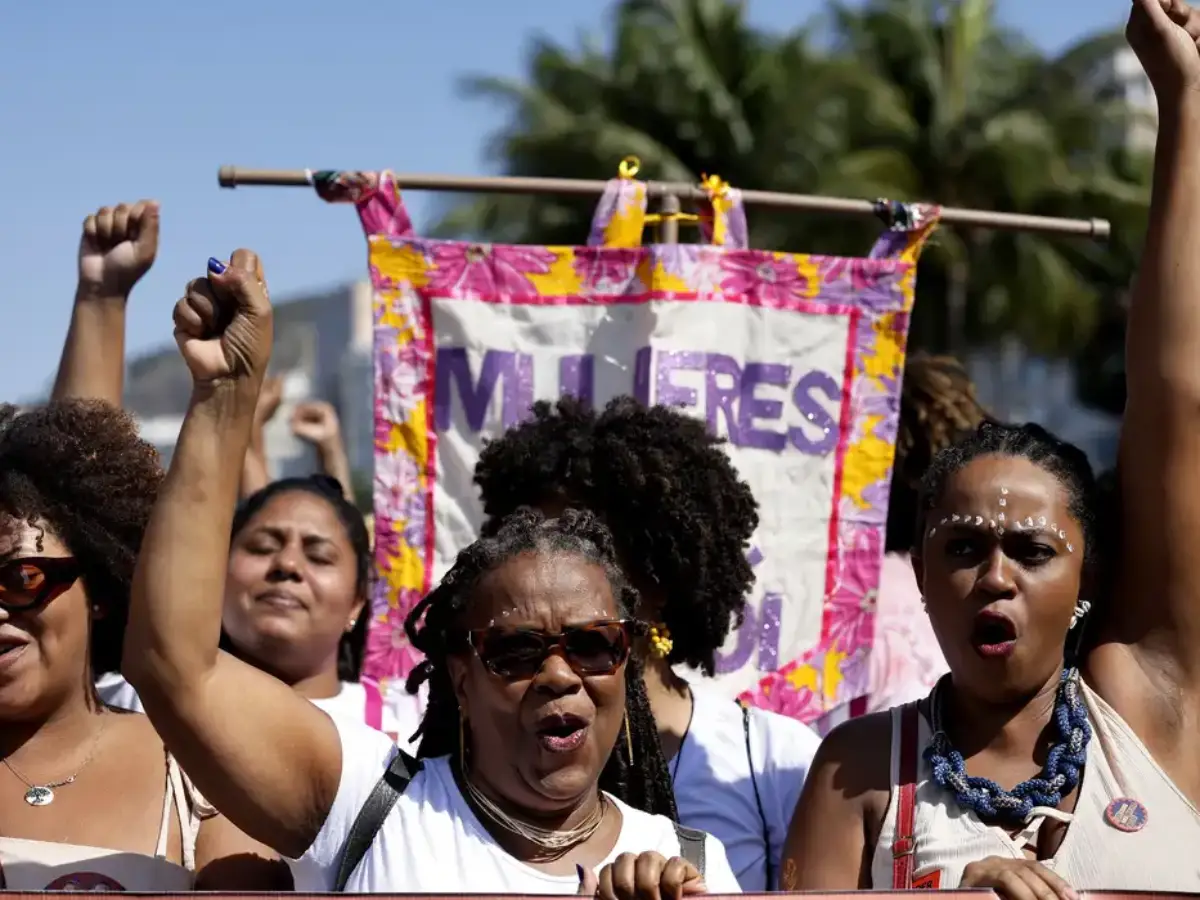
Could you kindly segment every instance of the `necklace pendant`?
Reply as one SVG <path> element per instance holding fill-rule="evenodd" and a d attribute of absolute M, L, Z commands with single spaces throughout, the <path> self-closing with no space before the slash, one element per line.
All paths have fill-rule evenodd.
<path fill-rule="evenodd" d="M 31 786 L 24 795 L 25 802 L 31 806 L 38 807 L 50 805 L 54 801 L 55 797 L 54 791 L 50 787 L 44 786 Z"/>

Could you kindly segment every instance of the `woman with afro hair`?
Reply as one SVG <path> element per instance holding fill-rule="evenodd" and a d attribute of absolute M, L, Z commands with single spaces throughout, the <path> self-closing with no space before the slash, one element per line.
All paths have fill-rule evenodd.
<path fill-rule="evenodd" d="M 287 873 L 269 851 L 246 838 L 202 801 L 145 716 L 108 708 L 93 687 L 97 674 L 119 670 L 135 560 L 162 477 L 157 452 L 137 436 L 132 418 L 104 401 L 73 399 L 24 411 L 0 405 L 0 836 L 0 888 L 21 891 L 61 890 L 170 892 L 193 889 L 250 890 L 289 887 Z"/>
<path fill-rule="evenodd" d="M 669 769 L 681 823 L 714 835 L 723 843 L 743 891 L 777 889 L 780 856 L 788 825 L 819 739 L 802 723 L 758 709 L 744 709 L 700 680 L 686 681 L 674 669 L 681 664 L 709 677 L 716 672 L 716 654 L 741 621 L 754 576 L 746 555 L 758 522 L 757 503 L 721 445 L 702 422 L 665 406 L 646 407 L 631 397 L 619 397 L 597 414 L 573 398 L 535 404 L 530 419 L 484 447 L 475 472 L 486 516 L 485 535 L 519 507 L 532 506 L 552 515 L 571 505 L 596 512 L 611 529 L 622 565 L 642 598 L 637 617 L 653 626 L 644 652 L 646 689 Z"/>

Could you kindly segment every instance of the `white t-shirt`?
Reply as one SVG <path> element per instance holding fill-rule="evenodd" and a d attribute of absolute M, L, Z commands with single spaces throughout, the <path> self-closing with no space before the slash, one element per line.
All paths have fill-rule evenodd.
<path fill-rule="evenodd" d="M 577 893 L 578 877 L 550 875 L 526 865 L 502 850 L 481 825 L 456 784 L 447 757 L 428 759 L 401 795 L 345 888 L 350 893 L 534 894 L 569 895 Z M 301 859 L 289 861 L 297 893 L 333 891 L 343 851 L 358 813 L 397 752 L 385 735 L 344 719 L 335 719 L 342 741 L 342 773 L 337 796 L 317 837 Z M 603 866 L 621 854 L 656 851 L 669 858 L 682 854 L 673 823 L 667 818 L 638 811 L 612 797 L 623 818 L 621 834 Z M 741 892 L 719 841 L 707 836 L 705 883 L 714 895 Z"/>
<path fill-rule="evenodd" d="M 420 725 L 426 692 L 424 688 L 416 697 L 405 693 L 397 699 L 387 698 L 387 703 L 373 683 L 361 682 L 342 682 L 338 693 L 332 697 L 311 699 L 312 703 L 322 709 L 332 718 L 363 722 L 395 739 L 411 755 L 415 755 L 419 741 L 410 742 L 411 737 Z M 140 699 L 132 686 L 118 673 L 105 673 L 96 681 L 96 689 L 102 701 L 109 706 L 144 713 Z"/>
<path fill-rule="evenodd" d="M 753 707 L 749 711 L 750 751 L 748 755 L 742 707 L 707 684 L 691 682 L 694 705 L 690 728 L 677 756 L 667 764 L 672 773 L 679 819 L 683 825 L 710 833 L 722 842 L 743 891 L 756 893 L 778 889 L 782 851 L 794 809 L 821 738 L 802 722 Z M 766 856 L 768 839 L 773 883 L 767 886 Z"/>

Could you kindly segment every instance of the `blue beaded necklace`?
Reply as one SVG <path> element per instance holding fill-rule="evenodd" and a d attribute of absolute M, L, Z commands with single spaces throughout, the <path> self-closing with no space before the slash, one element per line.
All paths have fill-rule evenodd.
<path fill-rule="evenodd" d="M 954 795 L 960 806 L 972 810 L 985 822 L 1016 826 L 1027 824 L 1035 807 L 1057 808 L 1064 796 L 1070 794 L 1078 784 L 1085 763 L 1091 730 L 1081 692 L 1078 668 L 1063 669 L 1052 716 L 1058 732 L 1058 740 L 1051 746 L 1042 774 L 1019 784 L 1008 792 L 992 780 L 967 775 L 963 757 L 951 744 L 940 724 L 939 705 L 940 690 L 935 690 L 933 706 L 935 733 L 924 755 L 932 767 L 934 782 Z"/>

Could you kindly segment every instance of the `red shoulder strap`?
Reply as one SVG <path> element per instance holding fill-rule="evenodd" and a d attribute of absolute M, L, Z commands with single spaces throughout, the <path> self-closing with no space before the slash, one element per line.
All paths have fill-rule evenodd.
<path fill-rule="evenodd" d="M 908 890 L 913 887 L 916 786 L 918 770 L 919 717 L 917 703 L 910 703 L 901 709 L 898 805 L 896 816 L 895 839 L 892 846 L 893 858 L 893 890 Z"/>

